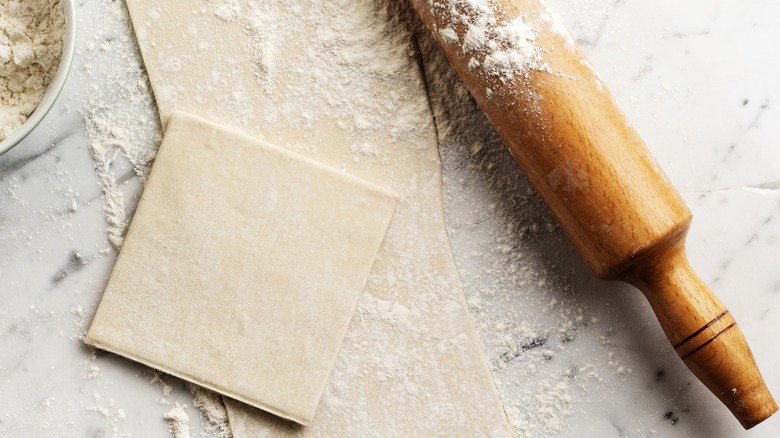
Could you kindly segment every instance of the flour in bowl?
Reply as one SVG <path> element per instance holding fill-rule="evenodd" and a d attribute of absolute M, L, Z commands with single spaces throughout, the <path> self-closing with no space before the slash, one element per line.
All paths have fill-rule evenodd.
<path fill-rule="evenodd" d="M 64 10 L 59 0 L 0 0 L 0 141 L 6 138 L 23 124 L 41 100 L 45 90 L 57 70 L 63 49 L 64 25 Z"/>

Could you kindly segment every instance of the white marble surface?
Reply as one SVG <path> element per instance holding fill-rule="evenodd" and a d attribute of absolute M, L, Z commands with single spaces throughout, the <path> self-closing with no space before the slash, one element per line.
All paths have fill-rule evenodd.
<path fill-rule="evenodd" d="M 476 112 L 470 135 L 442 139 L 448 221 L 456 258 L 489 359 L 519 432 L 528 436 L 658 437 L 780 437 L 780 421 L 777 416 L 745 433 L 722 405 L 695 381 L 672 352 L 639 293 L 627 287 L 592 279 L 544 208 Z M 162 377 L 173 388 L 168 396 L 149 370 L 120 358 L 90 350 L 79 341 L 93 313 L 116 256 L 108 241 L 104 202 L 84 126 L 85 115 L 98 109 L 124 126 L 136 126 L 135 140 L 153 143 L 157 124 L 148 114 L 149 96 L 138 72 L 128 74 L 127 63 L 139 63 L 120 3 L 109 0 L 86 0 L 79 4 L 79 48 L 73 71 L 61 99 L 44 122 L 26 141 L 0 159 L 0 436 L 168 436 L 162 417 L 175 403 L 192 404 L 192 397 L 177 379 Z M 774 346 L 780 333 L 780 189 L 780 82 L 775 78 L 780 66 L 780 4 L 771 1 L 733 2 L 727 1 L 551 0 L 695 213 L 688 249 L 692 264 L 728 306 L 742 326 L 771 389 L 780 395 L 780 355 Z M 117 159 L 112 166 L 130 214 L 142 186 L 128 162 Z M 194 433 L 201 434 L 198 411 L 188 408 Z M 484 148 L 472 157 L 472 147 L 477 140 Z"/>

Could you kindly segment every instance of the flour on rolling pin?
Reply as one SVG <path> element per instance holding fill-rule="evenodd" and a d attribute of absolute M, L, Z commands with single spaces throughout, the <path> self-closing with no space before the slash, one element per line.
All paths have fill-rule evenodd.
<path fill-rule="evenodd" d="M 526 16 L 518 16 L 508 20 L 504 18 L 505 14 L 501 13 L 493 3 L 487 0 L 442 0 L 433 2 L 433 9 L 446 10 L 450 18 L 449 24 L 435 29 L 437 35 L 441 42 L 458 47 L 463 55 L 468 57 L 468 67 L 472 72 L 497 79 L 504 83 L 525 75 L 531 70 L 552 72 L 551 68 L 544 60 L 542 55 L 546 49 L 538 43 L 538 30 L 542 25 L 563 38 L 567 49 L 575 49 L 575 41 L 561 24 L 558 16 L 550 9 L 543 10 L 538 14 Z M 492 95 L 492 90 L 487 89 L 488 96 Z"/>

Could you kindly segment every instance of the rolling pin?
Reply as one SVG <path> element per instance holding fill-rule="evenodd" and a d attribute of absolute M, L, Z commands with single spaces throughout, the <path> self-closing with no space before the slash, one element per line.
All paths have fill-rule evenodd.
<path fill-rule="evenodd" d="M 563 29 L 554 13 L 540 0 L 410 0 L 474 98 L 541 195 L 584 260 L 598 278 L 625 281 L 640 289 L 648 300 L 672 346 L 691 371 L 729 408 L 746 430 L 766 419 L 778 409 L 766 386 L 745 339 L 731 314 L 690 267 L 685 252 L 685 239 L 693 216 L 619 108 L 570 35 Z"/>

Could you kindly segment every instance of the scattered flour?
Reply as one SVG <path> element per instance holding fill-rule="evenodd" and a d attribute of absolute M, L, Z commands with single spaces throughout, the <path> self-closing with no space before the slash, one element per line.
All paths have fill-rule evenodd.
<path fill-rule="evenodd" d="M 48 84 L 57 71 L 63 48 L 64 26 L 64 12 L 59 0 L 1 0 L 0 5 L 0 141 L 6 138 L 23 124 L 39 103 Z"/>
<path fill-rule="evenodd" d="M 107 124 L 101 115 L 94 115 L 86 120 L 86 133 L 92 140 L 90 144 L 92 157 L 95 161 L 95 168 L 104 193 L 105 204 L 103 209 L 108 225 L 108 237 L 114 248 L 119 249 L 122 245 L 127 224 L 124 197 L 118 188 L 117 183 L 111 173 L 111 163 L 119 152 L 122 145 L 126 144 L 126 139 L 123 131 L 113 125 Z"/>
<path fill-rule="evenodd" d="M 103 210 L 107 224 L 108 240 L 117 251 L 122 245 L 131 212 L 127 207 L 127 193 L 122 186 L 134 175 L 143 183 L 148 176 L 161 139 L 161 126 L 147 77 L 124 3 L 104 0 L 108 14 L 100 19 L 112 21 L 111 31 L 105 33 L 101 32 L 92 35 L 86 50 L 80 48 L 79 55 L 91 58 L 98 57 L 105 60 L 103 65 L 108 66 L 98 74 L 87 71 L 93 80 L 113 84 L 112 88 L 100 88 L 101 95 L 87 95 L 82 112 L 91 153 L 105 202 Z"/>
<path fill-rule="evenodd" d="M 89 370 L 87 376 L 88 379 L 94 379 L 98 377 L 100 373 L 100 368 L 95 364 L 93 363 L 89 365 Z"/>
<path fill-rule="evenodd" d="M 123 409 L 114 409 L 114 402 L 110 400 L 108 406 L 98 406 L 87 408 L 87 411 L 96 413 L 105 419 L 110 429 L 111 437 L 114 438 L 130 438 L 130 434 L 124 433 L 119 434 L 119 426 L 125 419 L 125 413 Z"/>
<path fill-rule="evenodd" d="M 200 410 L 204 429 L 218 438 L 232 438 L 232 434 L 229 425 L 227 412 L 220 395 L 193 384 L 188 383 L 187 387 L 194 396 L 193 405 Z"/>
<path fill-rule="evenodd" d="M 514 405 L 508 407 L 507 412 L 509 419 L 513 426 L 520 435 L 529 437 L 540 436 L 551 436 L 561 431 L 564 426 L 565 417 L 571 413 L 573 400 L 570 391 L 570 382 L 566 378 L 542 382 L 538 392 L 527 396 L 526 410 Z"/>
<path fill-rule="evenodd" d="M 156 370 L 152 370 L 152 378 L 149 383 L 156 386 L 160 387 L 163 396 L 160 400 L 158 404 L 165 405 L 171 404 L 170 403 L 167 398 L 170 396 L 173 389 L 172 385 L 165 382 L 162 378 L 162 373 Z"/>
<path fill-rule="evenodd" d="M 174 438 L 191 438 L 189 425 L 190 419 L 185 410 L 187 406 L 176 403 L 174 407 L 166 413 L 163 417 L 168 426 L 169 430 Z"/>
<path fill-rule="evenodd" d="M 82 363 L 86 370 L 86 378 L 89 380 L 93 380 L 99 377 L 101 373 L 101 369 L 99 367 L 96 363 L 97 356 L 96 355 L 95 350 L 91 351 L 89 359 L 85 359 Z"/>

